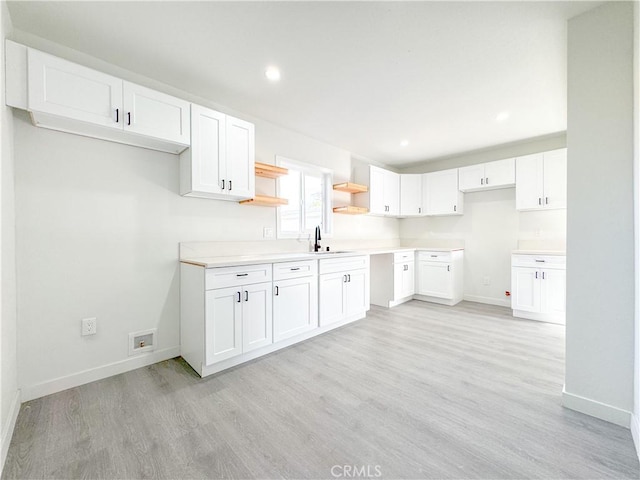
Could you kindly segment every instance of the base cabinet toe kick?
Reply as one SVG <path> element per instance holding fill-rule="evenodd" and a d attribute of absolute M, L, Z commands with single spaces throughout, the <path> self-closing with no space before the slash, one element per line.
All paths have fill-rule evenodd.
<path fill-rule="evenodd" d="M 369 255 L 357 255 L 348 257 L 208 268 L 188 263 L 181 263 L 180 293 L 181 297 L 181 355 L 202 378 L 294 344 L 365 317 L 369 307 Z"/>

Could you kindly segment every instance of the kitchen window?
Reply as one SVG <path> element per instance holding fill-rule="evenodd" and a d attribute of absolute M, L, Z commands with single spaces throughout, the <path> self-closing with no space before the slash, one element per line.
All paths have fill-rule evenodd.
<path fill-rule="evenodd" d="M 331 204 L 332 174 L 330 170 L 283 157 L 276 156 L 276 164 L 289 170 L 288 175 L 279 177 L 277 183 L 277 196 L 288 200 L 288 205 L 280 206 L 277 210 L 277 238 L 311 238 L 317 225 L 321 225 L 322 235 L 330 236 L 332 232 Z"/>

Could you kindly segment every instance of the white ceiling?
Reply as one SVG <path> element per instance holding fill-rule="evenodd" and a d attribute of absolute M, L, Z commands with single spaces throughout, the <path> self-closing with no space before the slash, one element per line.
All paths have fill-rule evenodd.
<path fill-rule="evenodd" d="M 390 165 L 402 165 L 566 130 L 566 19 L 598 5 L 592 2 L 189 2 L 8 2 L 14 27 L 45 38 L 247 114 L 259 117 L 351 151 L 354 155 Z M 279 65 L 283 78 L 275 85 L 263 77 L 266 65 Z M 498 123 L 495 116 L 506 110 L 510 119 Z M 407 147 L 399 146 L 402 139 L 410 141 Z"/>

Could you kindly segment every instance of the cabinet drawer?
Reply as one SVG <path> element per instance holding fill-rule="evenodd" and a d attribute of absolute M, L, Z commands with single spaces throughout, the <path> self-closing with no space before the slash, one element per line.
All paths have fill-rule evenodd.
<path fill-rule="evenodd" d="M 309 261 L 287 262 L 277 263 L 273 264 L 273 277 L 274 281 L 283 280 L 308 276 L 316 275 L 318 271 L 317 260 L 307 260 Z"/>
<path fill-rule="evenodd" d="M 394 255 L 394 263 L 404 263 L 415 260 L 415 252 L 411 251 L 407 251 L 409 252 L 395 252 Z"/>
<path fill-rule="evenodd" d="M 205 275 L 205 286 L 206 290 L 241 285 L 245 285 L 263 282 L 267 282 L 272 280 L 272 264 L 259 264 L 257 265 L 251 265 L 232 267 L 211 268 L 206 270 Z"/>
<path fill-rule="evenodd" d="M 512 256 L 512 267 L 534 267 L 543 268 L 566 269 L 566 256 L 558 255 L 539 255 L 517 254 Z"/>
<path fill-rule="evenodd" d="M 420 261 L 439 262 L 448 263 L 452 261 L 452 252 L 430 251 L 418 251 L 418 260 Z"/>
<path fill-rule="evenodd" d="M 319 274 L 335 273 L 352 270 L 363 269 L 369 267 L 369 255 L 363 255 L 361 256 L 345 257 L 319 260 Z"/>

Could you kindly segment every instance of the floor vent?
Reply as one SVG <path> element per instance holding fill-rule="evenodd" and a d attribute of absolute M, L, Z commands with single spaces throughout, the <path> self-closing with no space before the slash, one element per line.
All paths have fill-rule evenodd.
<path fill-rule="evenodd" d="M 155 348 L 157 341 L 157 328 L 143 331 L 131 333 L 129 335 L 129 355 L 135 355 L 141 353 L 155 350 Z"/>

